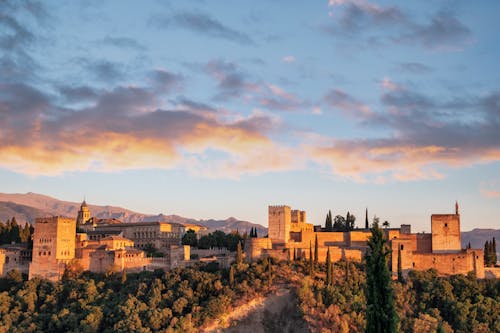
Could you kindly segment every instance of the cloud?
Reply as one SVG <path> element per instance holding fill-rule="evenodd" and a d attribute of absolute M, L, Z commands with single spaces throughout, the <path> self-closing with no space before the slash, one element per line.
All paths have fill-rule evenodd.
<path fill-rule="evenodd" d="M 414 28 L 409 32 L 397 38 L 398 41 L 409 42 L 419 41 L 424 46 L 429 49 L 446 50 L 451 50 L 460 49 L 471 41 L 471 33 L 470 29 L 457 19 L 453 13 L 449 11 L 440 11 L 434 15 L 429 23 L 420 25 L 416 24 Z"/>
<path fill-rule="evenodd" d="M 473 96 L 466 99 L 452 98 L 450 102 L 409 89 L 394 82 L 398 89 L 384 91 L 381 95 L 382 109 L 371 113 L 355 112 L 360 123 L 369 128 L 376 126 L 384 128 L 386 133 L 372 138 L 356 138 L 340 140 L 327 137 L 318 138 L 304 146 L 314 161 L 331 169 L 333 173 L 360 181 L 375 181 L 395 179 L 401 181 L 421 179 L 440 179 L 446 175 L 446 169 L 500 161 L 500 93 L 495 91 L 482 96 Z M 355 110 L 358 105 L 355 98 L 345 93 L 333 91 L 329 93 L 331 105 L 339 105 L 347 111 Z"/>
<path fill-rule="evenodd" d="M 352 116 L 365 116 L 371 114 L 369 106 L 363 103 L 347 93 L 339 89 L 332 89 L 326 93 L 326 94 L 323 98 L 323 100 L 329 107 L 334 109 L 338 109 L 342 111 L 346 114 Z"/>
<path fill-rule="evenodd" d="M 488 180 L 490 181 L 485 181 L 481 182 L 480 187 L 480 191 L 481 195 L 487 198 L 500 198 L 500 181 L 498 180 Z"/>
<path fill-rule="evenodd" d="M 218 81 L 217 87 L 219 91 L 216 97 L 217 100 L 228 100 L 234 98 L 239 97 L 248 91 L 254 91 L 260 88 L 258 85 L 250 81 L 245 73 L 234 63 L 216 59 L 208 62 L 204 67 L 205 71 L 211 76 Z"/>
<path fill-rule="evenodd" d="M 158 69 L 151 72 L 150 76 L 153 82 L 153 86 L 155 87 L 155 91 L 159 93 L 163 93 L 170 92 L 176 89 L 180 89 L 182 86 L 185 78 L 181 75 L 172 73 L 163 69 Z"/>
<path fill-rule="evenodd" d="M 329 15 L 332 19 L 330 23 L 322 27 L 325 32 L 342 38 L 357 36 L 363 42 L 372 45 L 380 44 L 384 42 L 401 43 L 413 45 L 417 43 L 428 49 L 450 51 L 459 50 L 471 42 L 472 34 L 469 28 L 459 20 L 451 10 L 441 10 L 431 16 L 427 22 L 423 23 L 416 21 L 397 6 L 385 6 L 377 5 L 365 0 L 340 0 L 329 1 L 330 10 Z"/>
<path fill-rule="evenodd" d="M 249 35 L 231 28 L 223 24 L 214 18 L 205 13 L 194 11 L 190 12 L 186 11 L 182 11 L 169 16 L 153 16 L 151 22 L 157 26 L 163 28 L 172 27 L 172 26 L 186 29 L 202 35 L 208 36 L 210 37 L 223 39 L 245 45 L 254 45 L 255 43 Z"/>
<path fill-rule="evenodd" d="M 405 72 L 415 74 L 427 74 L 433 71 L 434 70 L 430 67 L 425 65 L 417 62 L 405 62 L 407 63 L 402 63 L 397 66 L 398 69 Z"/>
<path fill-rule="evenodd" d="M 122 65 L 118 63 L 113 62 L 106 60 L 91 60 L 83 58 L 79 58 L 75 61 L 82 65 L 86 72 L 92 74 L 93 78 L 101 82 L 109 83 L 113 83 L 124 78 L 125 76 L 124 70 Z"/>
<path fill-rule="evenodd" d="M 97 41 L 96 43 L 100 45 L 109 45 L 124 49 L 130 49 L 139 51 L 143 51 L 147 48 L 145 46 L 138 42 L 134 39 L 127 37 L 116 37 L 106 36 L 106 37 Z"/>
<path fill-rule="evenodd" d="M 267 109 L 273 110 L 284 111 L 294 111 L 308 106 L 308 104 L 303 101 L 296 95 L 286 91 L 282 88 L 276 85 L 272 84 L 267 84 L 260 89 L 261 93 L 258 97 L 258 103 L 263 107 Z"/>
<path fill-rule="evenodd" d="M 2 157 L 0 166 L 23 173 L 35 175 L 57 175 L 65 172 L 93 170 L 102 172 L 131 169 L 155 168 L 166 169 L 185 166 L 186 161 L 193 158 L 201 162 L 204 157 L 214 151 L 223 154 L 224 158 L 205 163 L 207 169 L 212 169 L 235 167 L 231 171 L 232 178 L 247 173 L 257 173 L 285 168 L 287 163 L 279 162 L 286 156 L 272 158 L 263 156 L 263 147 L 269 154 L 272 149 L 280 150 L 265 134 L 273 125 L 273 120 L 262 114 L 256 114 L 229 121 L 193 110 L 196 104 L 185 101 L 182 109 L 164 109 L 150 87 L 120 86 L 110 90 L 98 90 L 82 87 L 67 88 L 61 87 L 60 91 L 73 100 L 80 98 L 87 100 L 90 94 L 96 103 L 76 109 L 68 109 L 57 105 L 55 99 L 28 85 L 4 85 L 0 87 L 0 153 Z"/>

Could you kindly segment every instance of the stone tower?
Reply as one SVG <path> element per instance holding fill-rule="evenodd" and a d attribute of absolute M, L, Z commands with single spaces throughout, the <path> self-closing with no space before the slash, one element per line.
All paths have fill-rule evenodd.
<path fill-rule="evenodd" d="M 90 213 L 90 211 L 87 205 L 85 199 L 82 203 L 78 212 L 76 223 L 78 227 L 84 224 L 91 218 Z"/>
<path fill-rule="evenodd" d="M 59 280 L 64 272 L 67 263 L 72 260 L 75 256 L 76 224 L 74 219 L 60 217 L 59 216 L 47 218 L 37 218 L 34 226 L 33 245 L 32 260 L 29 270 L 29 279 L 39 276 L 54 281 Z"/>
<path fill-rule="evenodd" d="M 432 241 L 432 253 L 453 253 L 461 250 L 460 218 L 458 206 L 458 202 L 455 205 L 455 214 L 433 214 L 431 217 Z"/>
<path fill-rule="evenodd" d="M 286 243 L 289 241 L 291 225 L 291 208 L 288 206 L 269 206 L 268 219 L 268 237 L 272 240 L 273 244 L 276 243 Z"/>

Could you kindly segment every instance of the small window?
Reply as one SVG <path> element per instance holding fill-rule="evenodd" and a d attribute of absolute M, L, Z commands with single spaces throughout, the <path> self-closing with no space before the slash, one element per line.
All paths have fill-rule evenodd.
<path fill-rule="evenodd" d="M 448 227 L 448 225 L 449 224 L 445 223 L 445 227 Z"/>
<path fill-rule="evenodd" d="M 404 250 L 404 246 L 402 243 L 400 246 L 401 251 L 402 250 Z"/>
<path fill-rule="evenodd" d="M 9 256 L 6 256 L 5 261 L 6 264 L 8 264 L 10 260 Z"/>
<path fill-rule="evenodd" d="M 415 266 L 415 263 L 413 261 L 412 265 L 414 269 Z"/>

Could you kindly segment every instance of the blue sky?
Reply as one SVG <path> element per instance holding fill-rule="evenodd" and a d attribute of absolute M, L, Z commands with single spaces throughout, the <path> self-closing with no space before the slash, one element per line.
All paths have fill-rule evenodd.
<path fill-rule="evenodd" d="M 308 211 L 309 223 L 322 224 L 329 208 L 336 214 L 354 213 L 362 224 L 365 209 L 396 226 L 410 222 L 416 231 L 430 230 L 430 214 L 452 212 L 457 199 L 461 206 L 463 231 L 478 227 L 498 227 L 500 210 L 500 82 L 497 14 L 500 10 L 499 2 L 437 1 L 408 2 L 349 0 L 322 1 L 143 1 L 1 2 L 0 9 L 0 183 L 2 192 L 37 192 L 76 202 L 86 196 L 89 203 L 118 205 L 141 212 L 175 214 L 197 218 L 224 218 L 231 216 L 267 225 L 267 204 L 286 204 Z"/>

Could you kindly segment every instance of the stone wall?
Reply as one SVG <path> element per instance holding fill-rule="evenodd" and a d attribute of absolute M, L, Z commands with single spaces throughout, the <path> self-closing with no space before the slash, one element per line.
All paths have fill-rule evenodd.
<path fill-rule="evenodd" d="M 268 236 L 273 242 L 278 243 L 286 243 L 289 241 L 291 224 L 291 208 L 288 206 L 268 206 Z"/>

